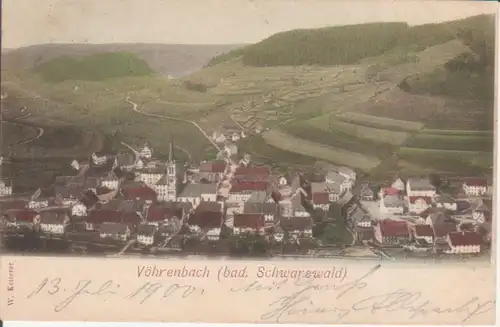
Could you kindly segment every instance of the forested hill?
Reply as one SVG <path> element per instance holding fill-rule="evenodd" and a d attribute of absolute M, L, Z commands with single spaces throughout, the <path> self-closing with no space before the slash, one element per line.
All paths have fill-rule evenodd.
<path fill-rule="evenodd" d="M 396 22 L 392 23 L 372 23 L 355 25 L 337 26 L 314 29 L 300 29 L 278 33 L 256 44 L 234 50 L 216 57 L 208 65 L 213 65 L 237 57 L 242 57 L 243 64 L 252 66 L 309 65 L 319 65 L 324 66 L 354 64 L 365 58 L 377 56 L 395 48 L 405 51 L 417 51 L 458 38 L 469 46 L 475 51 L 485 54 L 484 60 L 494 60 L 485 53 L 495 53 L 487 49 L 494 49 L 494 32 L 495 24 L 493 15 L 479 15 L 463 19 L 441 23 L 412 26 L 405 23 Z"/>

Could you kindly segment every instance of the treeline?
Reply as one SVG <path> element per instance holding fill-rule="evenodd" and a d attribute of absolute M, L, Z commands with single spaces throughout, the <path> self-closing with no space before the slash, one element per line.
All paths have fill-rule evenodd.
<path fill-rule="evenodd" d="M 34 71 L 39 74 L 46 81 L 55 83 L 62 82 L 66 80 L 77 80 L 98 81 L 113 78 L 148 75 L 154 73 L 146 62 L 132 54 L 124 52 L 110 52 L 90 55 L 82 57 L 61 56 L 39 64 L 34 67 Z"/>
<path fill-rule="evenodd" d="M 362 59 L 380 55 L 396 47 L 413 51 L 417 51 L 458 38 L 468 45 L 483 53 L 485 60 L 490 60 L 487 52 L 494 47 L 494 19 L 489 15 L 481 15 L 445 23 L 421 25 L 412 27 L 405 23 L 373 23 L 343 26 L 338 26 L 315 29 L 303 29 L 288 31 L 276 34 L 258 43 L 215 57 L 209 65 L 212 65 L 241 56 L 244 64 L 252 66 L 307 65 L 319 65 L 323 66 L 353 64 L 358 62 Z"/>

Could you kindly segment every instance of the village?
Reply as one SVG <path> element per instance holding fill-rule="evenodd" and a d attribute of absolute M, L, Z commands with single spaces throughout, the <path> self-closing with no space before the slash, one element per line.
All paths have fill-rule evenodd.
<path fill-rule="evenodd" d="M 63 251 L 89 253 L 94 252 L 168 254 L 235 255 L 335 257 L 394 259 L 400 256 L 475 256 L 489 251 L 492 231 L 492 183 L 482 176 L 455 180 L 456 188 L 451 188 L 443 181 L 421 176 L 404 179 L 397 176 L 387 185 L 373 185 L 348 167 L 338 167 L 274 174 L 269 167 L 253 164 L 251 154 L 239 154 L 235 143 L 227 143 L 214 160 L 194 165 L 176 160 L 174 143 L 170 140 L 168 161 L 155 159 L 154 150 L 147 144 L 129 153 L 94 153 L 88 160 L 69 163 L 75 171 L 74 176 L 58 176 L 51 188 L 38 190 L 28 198 L 21 198 L 12 193 L 12 179 L 0 182 L 0 200 L 2 240 L 9 250 L 41 251 L 55 243 L 62 244 Z"/>

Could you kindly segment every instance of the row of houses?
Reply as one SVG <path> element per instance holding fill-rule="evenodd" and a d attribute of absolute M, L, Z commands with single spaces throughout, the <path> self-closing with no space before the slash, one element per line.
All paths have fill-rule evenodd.
<path fill-rule="evenodd" d="M 432 185 L 428 178 L 409 178 L 405 184 L 399 177 L 390 187 L 382 187 L 378 193 L 380 213 L 388 215 L 417 215 L 432 207 L 443 208 L 452 211 L 459 211 L 459 207 L 455 198 L 445 194 L 438 194 L 434 185 Z M 487 184 L 486 180 L 475 178 L 468 178 L 464 180 L 463 187 L 467 195 L 476 197 L 486 194 L 487 190 Z M 376 199 L 372 189 L 367 185 L 363 185 L 361 192 L 361 199 L 367 201 L 372 201 Z"/>
<path fill-rule="evenodd" d="M 406 246 L 410 244 L 416 249 L 424 249 L 439 248 L 448 253 L 478 253 L 484 245 L 491 241 L 492 227 L 491 218 L 484 223 L 478 224 L 455 219 L 453 212 L 444 208 L 429 208 L 414 219 L 409 220 L 403 219 L 374 219 L 360 204 L 354 204 L 348 210 L 348 220 L 351 228 L 357 235 L 359 241 L 372 241 L 385 246 Z"/>

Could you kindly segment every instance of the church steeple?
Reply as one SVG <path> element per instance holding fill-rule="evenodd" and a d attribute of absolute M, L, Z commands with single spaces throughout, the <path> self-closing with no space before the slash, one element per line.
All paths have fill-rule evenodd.
<path fill-rule="evenodd" d="M 173 138 L 171 134 L 170 134 L 169 151 L 169 155 L 168 160 L 170 163 L 174 162 L 175 159 L 174 154 L 174 147 Z"/>

